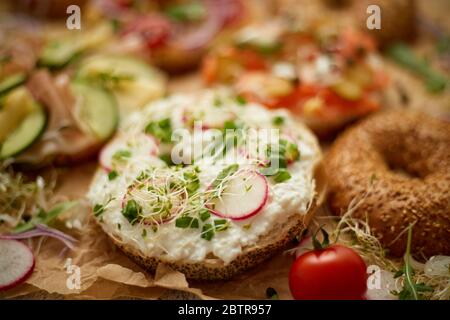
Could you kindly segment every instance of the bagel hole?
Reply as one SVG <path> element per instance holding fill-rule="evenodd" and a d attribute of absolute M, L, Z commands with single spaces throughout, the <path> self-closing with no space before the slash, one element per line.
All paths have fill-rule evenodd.
<path fill-rule="evenodd" d="M 384 156 L 387 165 L 390 171 L 396 174 L 407 178 L 414 179 L 423 179 L 424 177 L 423 172 L 419 172 L 412 162 L 408 162 L 404 157 L 390 153 L 385 153 Z"/>

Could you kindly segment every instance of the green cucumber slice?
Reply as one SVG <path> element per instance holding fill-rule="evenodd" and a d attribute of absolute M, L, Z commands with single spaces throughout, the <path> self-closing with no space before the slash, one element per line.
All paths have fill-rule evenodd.
<path fill-rule="evenodd" d="M 72 60 L 82 51 L 82 49 L 79 42 L 72 39 L 61 39 L 59 40 L 54 40 L 49 42 L 44 48 L 39 59 L 39 65 L 45 66 L 51 68 L 61 68 L 68 64 Z"/>
<path fill-rule="evenodd" d="M 18 99 L 5 99 L 3 108 L 5 113 L 0 119 L 0 122 L 6 121 L 10 121 L 11 117 L 6 113 L 12 110 L 17 111 L 18 108 L 24 108 L 23 103 L 27 103 L 27 111 L 19 121 L 20 123 L 14 128 L 12 132 L 7 135 L 0 145 L 0 159 L 4 159 L 12 157 L 22 152 L 32 145 L 37 141 L 45 130 L 47 121 L 47 115 L 43 106 L 34 100 L 33 98 L 24 87 L 19 87 L 9 94 L 25 94 L 24 98 Z M 22 105 L 8 105 L 9 103 L 14 104 L 19 101 Z"/>
<path fill-rule="evenodd" d="M 5 94 L 15 88 L 24 83 L 27 77 L 25 73 L 17 73 L 7 77 L 1 81 L 0 82 L 0 95 Z"/>
<path fill-rule="evenodd" d="M 113 95 L 106 89 L 87 83 L 79 81 L 76 81 L 71 84 L 71 88 L 77 100 L 78 106 L 77 113 L 77 117 L 82 126 L 86 127 L 87 131 L 101 141 L 106 140 L 113 135 L 118 125 L 119 117 L 117 104 Z"/>
<path fill-rule="evenodd" d="M 166 87 L 166 78 L 160 71 L 137 59 L 125 56 L 109 55 L 97 55 L 84 60 L 80 65 L 76 77 L 83 80 L 103 86 L 113 91 L 116 98 L 121 109 L 129 110 L 141 108 L 150 101 L 164 95 Z"/>
<path fill-rule="evenodd" d="M 39 59 L 39 64 L 46 67 L 57 69 L 65 66 L 74 60 L 79 55 L 83 52 L 92 48 L 99 47 L 111 37 L 113 33 L 112 26 L 109 24 L 101 24 L 93 29 L 83 33 L 74 35 L 70 34 L 61 38 L 52 40 L 47 43 L 42 52 Z"/>

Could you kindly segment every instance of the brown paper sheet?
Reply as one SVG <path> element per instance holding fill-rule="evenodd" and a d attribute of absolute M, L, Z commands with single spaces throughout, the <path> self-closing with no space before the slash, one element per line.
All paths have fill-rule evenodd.
<path fill-rule="evenodd" d="M 202 299 L 264 299 L 266 289 L 271 286 L 277 291 L 280 299 L 291 299 L 288 284 L 288 272 L 294 257 L 281 253 L 258 266 L 240 275 L 229 281 L 209 282 L 188 281 L 184 275 L 161 264 L 154 275 L 149 274 L 129 259 L 112 244 L 100 229 L 92 220 L 88 212 L 84 212 L 86 220 L 82 232 L 71 233 L 80 241 L 75 251 L 65 251 L 62 244 L 52 239 L 44 239 L 39 247 L 38 241 L 34 240 L 32 246 L 37 257 L 35 270 L 25 284 L 4 293 L 0 293 L 0 298 L 15 298 L 27 296 L 43 298 L 70 299 L 106 299 L 129 298 L 154 299 L 167 297 L 172 290 L 177 290 L 190 293 Z M 448 94 L 432 97 L 426 93 L 422 82 L 404 70 L 391 66 L 390 71 L 394 83 L 403 85 L 413 99 L 409 107 L 415 109 L 439 109 L 436 113 L 449 110 Z M 86 191 L 96 165 L 93 163 L 66 170 L 57 192 L 65 198 L 74 199 L 82 197 Z M 191 75 L 170 83 L 169 90 L 173 92 L 184 92 L 198 89 L 202 86 L 197 75 Z M 65 284 L 71 275 L 66 272 L 65 265 L 68 258 L 72 258 L 72 263 L 80 268 L 81 280 L 80 289 L 71 289 Z M 420 6 L 420 10 L 428 15 L 443 18 L 442 24 L 448 26 L 447 21 L 439 12 L 446 12 L 445 9 L 440 10 L 436 5 L 444 5 L 446 1 L 435 1 L 433 6 Z M 427 47 L 427 44 L 417 43 L 417 47 Z"/>

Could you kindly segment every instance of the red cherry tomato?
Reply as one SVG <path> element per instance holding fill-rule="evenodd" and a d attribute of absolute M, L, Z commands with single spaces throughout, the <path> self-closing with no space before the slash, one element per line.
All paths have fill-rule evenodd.
<path fill-rule="evenodd" d="M 149 49 L 155 48 L 161 46 L 165 44 L 171 35 L 172 27 L 169 20 L 159 15 L 153 14 L 149 15 L 137 17 L 126 25 L 124 29 L 123 34 L 125 36 L 132 34 L 138 35 L 144 40 L 147 45 Z"/>
<path fill-rule="evenodd" d="M 289 282 L 291 293 L 296 300 L 359 300 L 364 299 L 364 295 L 367 289 L 366 281 L 367 281 L 366 265 L 360 256 L 353 249 L 339 245 L 332 245 L 323 249 L 316 249 L 299 256 L 294 263 L 291 268 L 289 276 Z"/>

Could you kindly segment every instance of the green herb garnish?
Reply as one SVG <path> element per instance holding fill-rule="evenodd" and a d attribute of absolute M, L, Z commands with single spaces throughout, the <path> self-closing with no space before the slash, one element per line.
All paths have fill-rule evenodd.
<path fill-rule="evenodd" d="M 278 145 L 271 145 L 267 146 L 266 154 L 269 159 L 269 162 L 266 167 L 261 169 L 260 171 L 263 175 L 270 176 L 275 175 L 283 169 L 286 169 L 289 162 L 293 162 L 299 160 L 300 156 L 300 153 L 297 145 L 284 139 L 280 139 Z M 281 177 L 279 179 L 288 177 L 285 171 L 281 173 Z"/>
<path fill-rule="evenodd" d="M 285 118 L 281 116 L 275 116 L 272 121 L 273 124 L 277 126 L 280 126 L 284 124 L 285 120 Z"/>
<path fill-rule="evenodd" d="M 414 275 L 414 271 L 411 265 L 410 256 L 411 251 L 412 235 L 412 225 L 408 226 L 407 246 L 406 251 L 403 259 L 404 261 L 404 266 L 400 270 L 395 273 L 394 277 L 397 278 L 404 275 L 404 284 L 402 290 L 399 292 L 392 292 L 398 296 L 400 300 L 420 300 L 424 298 L 421 293 L 426 292 L 432 292 L 433 288 L 426 285 L 422 283 L 416 283 L 413 279 Z"/>
<path fill-rule="evenodd" d="M 242 96 L 238 95 L 237 97 L 236 95 L 236 101 L 239 105 L 243 105 L 247 104 L 247 100 Z"/>
<path fill-rule="evenodd" d="M 280 153 L 284 155 L 284 156 L 288 162 L 292 162 L 297 161 L 300 157 L 300 153 L 297 145 L 284 139 L 280 139 Z"/>
<path fill-rule="evenodd" d="M 104 206 L 100 204 L 96 204 L 93 209 L 93 213 L 96 217 L 100 215 L 104 212 Z"/>
<path fill-rule="evenodd" d="M 159 156 L 160 159 L 165 162 L 168 166 L 172 166 L 175 165 L 172 160 L 171 155 L 170 153 L 166 153 L 168 154 L 163 154 Z"/>
<path fill-rule="evenodd" d="M 126 204 L 122 211 L 123 216 L 132 224 L 133 224 L 137 221 L 138 217 L 142 210 L 142 209 L 139 205 L 135 200 L 128 200 Z"/>
<path fill-rule="evenodd" d="M 203 222 L 209 219 L 211 215 L 208 209 L 202 209 L 201 211 L 200 209 L 199 216 L 200 220 Z"/>
<path fill-rule="evenodd" d="M 145 132 L 152 135 L 164 143 L 171 143 L 172 131 L 171 123 L 169 118 L 167 118 L 162 120 L 148 123 L 145 129 Z"/>
<path fill-rule="evenodd" d="M 219 220 L 214 220 L 214 223 L 215 231 L 223 231 L 228 229 L 230 225 L 228 221 L 225 219 L 217 219 Z"/>
<path fill-rule="evenodd" d="M 118 173 L 116 170 L 112 170 L 112 171 L 108 173 L 108 177 L 109 181 L 111 181 L 117 178 L 119 174 Z"/>
<path fill-rule="evenodd" d="M 201 236 L 201 238 L 205 239 L 205 240 L 209 241 L 213 238 L 215 233 L 214 230 L 215 229 L 213 225 L 208 223 L 208 224 L 203 225 Z"/>
<path fill-rule="evenodd" d="M 239 165 L 237 164 L 233 164 L 223 169 L 218 175 L 211 185 L 211 189 L 216 189 L 221 186 L 225 179 L 230 176 L 237 172 L 239 168 Z"/>
<path fill-rule="evenodd" d="M 183 216 L 181 217 L 176 219 L 175 222 L 175 226 L 179 228 L 197 228 L 199 227 L 199 223 L 198 219 L 187 216 Z"/>
<path fill-rule="evenodd" d="M 112 157 L 114 159 L 112 160 L 120 161 L 124 161 L 128 159 L 132 156 L 132 153 L 128 150 L 119 150 L 115 152 Z"/>
<path fill-rule="evenodd" d="M 186 171 L 183 174 L 184 179 L 186 180 L 186 184 L 185 186 L 188 193 L 190 195 L 194 194 L 199 188 L 200 186 L 200 181 L 198 176 L 197 169 Z"/>
<path fill-rule="evenodd" d="M 286 170 L 288 169 L 280 168 L 277 173 L 273 176 L 275 182 L 280 183 L 288 180 L 291 178 L 291 174 Z"/>
<path fill-rule="evenodd" d="M 40 209 L 37 215 L 27 222 L 19 224 L 13 231 L 15 233 L 19 233 L 33 229 L 36 225 L 41 224 L 50 225 L 58 216 L 67 211 L 73 208 L 78 202 L 64 202 L 59 204 L 54 207 L 49 211 L 45 211 L 42 209 Z"/>
<path fill-rule="evenodd" d="M 438 93 L 442 91 L 447 87 L 448 83 L 448 79 L 443 75 L 437 71 L 433 69 L 430 65 L 426 60 L 419 57 L 406 45 L 402 43 L 398 43 L 391 46 L 388 50 L 389 56 L 397 62 L 423 78 L 425 82 L 428 91 L 435 93 Z"/>

